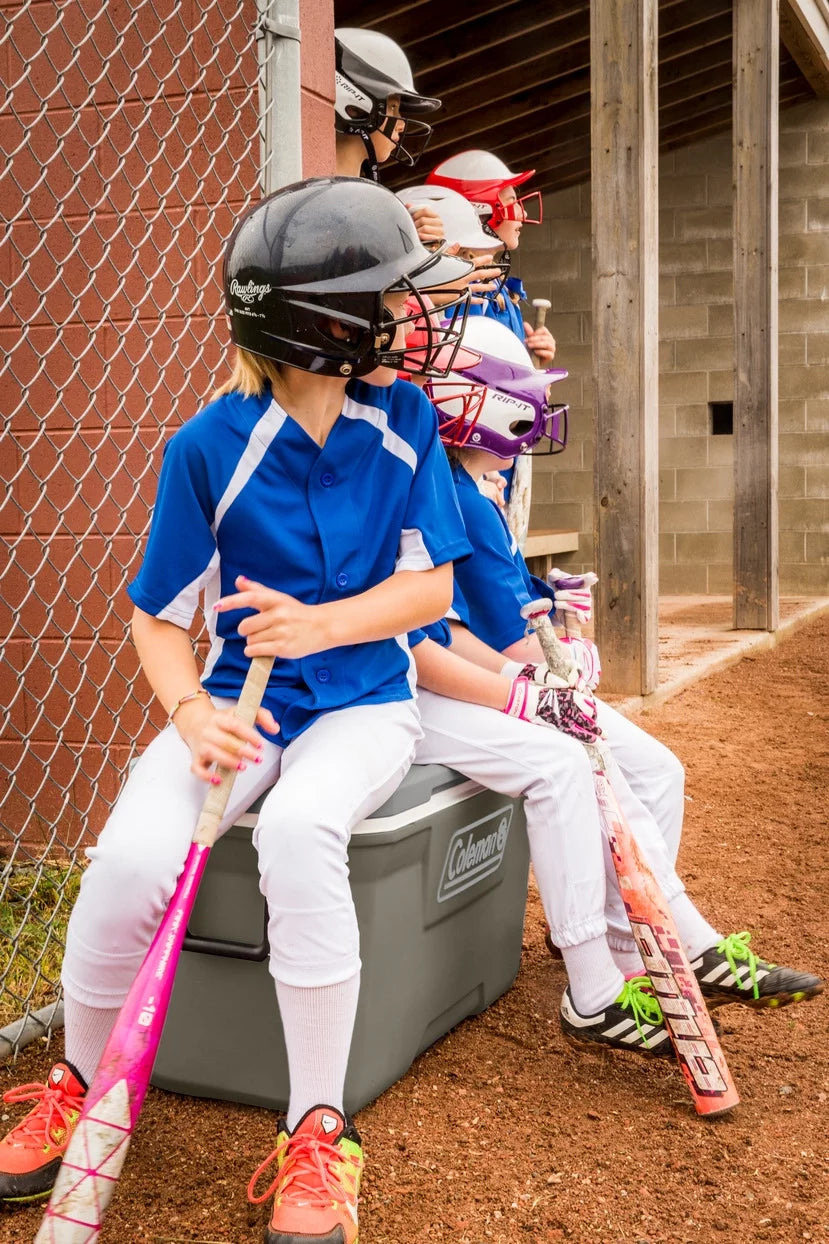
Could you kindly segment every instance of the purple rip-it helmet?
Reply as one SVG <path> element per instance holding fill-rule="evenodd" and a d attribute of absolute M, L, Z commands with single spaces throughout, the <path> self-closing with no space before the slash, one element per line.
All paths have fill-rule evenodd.
<path fill-rule="evenodd" d="M 480 360 L 467 366 L 455 366 L 445 379 L 428 380 L 425 390 L 438 411 L 440 436 L 444 445 L 459 448 L 479 448 L 505 459 L 530 451 L 550 454 L 560 452 L 566 447 L 568 405 L 551 403 L 549 387 L 569 374 L 566 370 L 536 369 L 527 348 L 510 329 L 496 320 L 480 316 L 468 318 L 463 332 L 462 346 L 480 355 Z"/>

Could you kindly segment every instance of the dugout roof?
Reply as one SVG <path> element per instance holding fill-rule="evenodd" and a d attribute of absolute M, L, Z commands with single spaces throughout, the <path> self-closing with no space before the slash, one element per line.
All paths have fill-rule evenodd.
<path fill-rule="evenodd" d="M 589 179 L 590 169 L 590 0 L 457 0 L 451 5 L 442 0 L 335 0 L 336 24 L 378 28 L 399 42 L 410 57 L 418 90 L 444 101 L 424 163 L 431 166 L 467 147 L 496 152 L 511 167 L 537 169 L 531 188 L 547 192 Z M 729 129 L 732 117 L 732 0 L 660 0 L 658 11 L 659 53 L 659 145 L 664 152 Z M 803 0 L 781 0 L 780 105 L 784 108 L 814 97 L 822 68 L 814 64 L 798 33 L 797 14 Z M 411 170 L 396 167 L 383 172 L 383 181 L 395 189 L 411 181 Z"/>

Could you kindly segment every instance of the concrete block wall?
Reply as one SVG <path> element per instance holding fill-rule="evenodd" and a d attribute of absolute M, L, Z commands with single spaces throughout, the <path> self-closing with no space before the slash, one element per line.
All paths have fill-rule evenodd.
<path fill-rule="evenodd" d="M 660 590 L 664 593 L 731 593 L 732 585 L 733 437 L 712 434 L 710 403 L 733 400 L 733 273 L 731 133 L 666 154 L 660 161 Z M 780 114 L 779 353 L 779 507 L 781 592 L 825 594 L 829 589 L 829 103 L 815 100 Z M 559 387 L 571 403 L 571 438 L 563 456 L 535 459 L 532 527 L 576 527 L 580 533 L 580 551 L 563 559 L 573 570 L 586 568 L 593 560 L 590 188 L 588 184 L 545 197 L 543 225 L 525 229 L 517 262 L 530 296 L 548 297 L 553 305 L 547 321 L 558 343 L 556 363 L 569 369 L 571 377 Z"/>

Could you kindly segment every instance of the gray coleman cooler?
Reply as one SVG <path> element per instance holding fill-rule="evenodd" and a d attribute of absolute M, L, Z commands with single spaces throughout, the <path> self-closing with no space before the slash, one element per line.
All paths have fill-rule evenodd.
<path fill-rule="evenodd" d="M 419 1054 L 467 1016 L 481 1012 L 509 988 L 519 969 L 529 866 L 526 826 L 521 802 L 494 793 L 440 765 L 414 766 L 391 799 L 354 829 L 349 852 L 350 877 L 359 926 L 362 969 L 360 997 L 345 1089 L 345 1108 L 356 1111 L 401 1077 Z M 152 1079 L 156 1086 L 188 1094 L 279 1108 L 287 1106 L 289 1087 L 287 1060 L 274 986 L 267 964 L 266 915 L 251 838 L 257 804 L 213 846 L 190 923 Z"/>

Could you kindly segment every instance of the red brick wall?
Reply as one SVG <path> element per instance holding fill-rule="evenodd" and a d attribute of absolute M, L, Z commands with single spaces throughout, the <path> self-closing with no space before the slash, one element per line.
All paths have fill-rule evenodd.
<path fill-rule="evenodd" d="M 125 627 L 132 608 L 123 589 L 135 571 L 154 493 L 161 445 L 221 378 L 228 341 L 219 280 L 225 239 L 239 210 L 258 195 L 257 70 L 250 34 L 255 17 L 254 0 L 155 0 L 151 9 L 121 0 L 62 7 L 20 3 L 3 8 L 13 33 L 2 62 L 4 80 L 12 84 L 12 108 L 0 120 L 0 149 L 14 174 L 3 190 L 3 215 L 14 221 L 0 270 L 8 297 L 0 309 L 0 347 L 9 360 L 2 388 L 7 421 L 1 467 L 7 495 L 0 522 L 7 557 L 0 569 L 0 697 L 10 713 L 0 745 L 0 778 L 9 775 L 0 798 L 0 823 L 13 837 L 24 831 L 27 845 L 58 835 L 58 845 L 72 846 L 81 833 L 97 830 L 117 789 L 152 697 L 138 670 Z M 332 0 L 301 0 L 304 175 L 334 170 Z"/>

